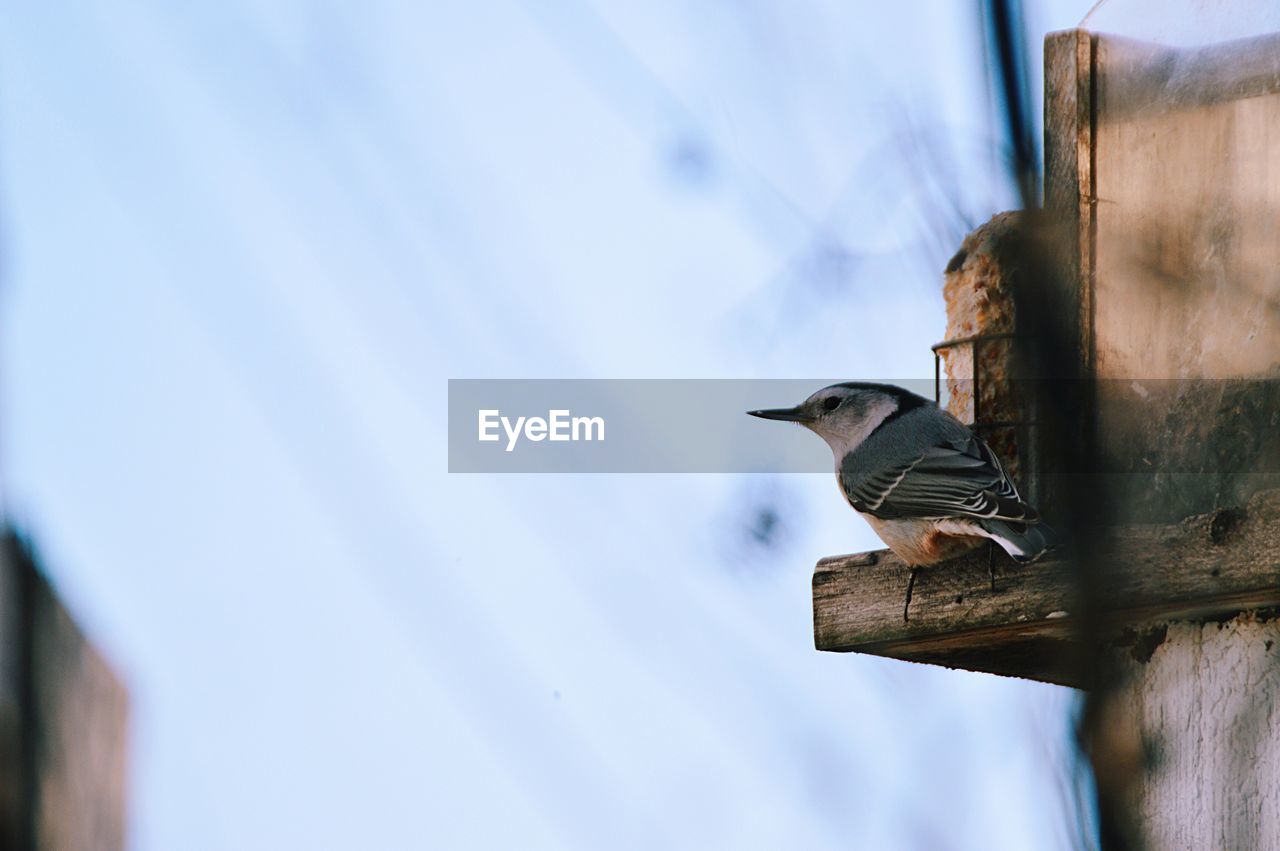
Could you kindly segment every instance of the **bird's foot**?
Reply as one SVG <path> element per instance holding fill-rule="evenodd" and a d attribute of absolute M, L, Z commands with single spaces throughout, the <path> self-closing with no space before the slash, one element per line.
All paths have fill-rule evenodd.
<path fill-rule="evenodd" d="M 909 579 L 904 603 L 903 616 L 904 623 L 909 621 L 909 608 L 919 568 L 911 566 L 910 570 Z"/>

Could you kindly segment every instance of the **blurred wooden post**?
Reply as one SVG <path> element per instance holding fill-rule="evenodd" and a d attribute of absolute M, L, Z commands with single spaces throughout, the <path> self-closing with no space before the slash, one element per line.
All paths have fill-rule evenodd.
<path fill-rule="evenodd" d="M 86 641 L 37 568 L 24 542 L 7 529 L 0 536 L 0 848 L 33 849 L 40 851 L 111 851 L 125 848 L 125 794 L 127 693 L 103 659 Z"/>

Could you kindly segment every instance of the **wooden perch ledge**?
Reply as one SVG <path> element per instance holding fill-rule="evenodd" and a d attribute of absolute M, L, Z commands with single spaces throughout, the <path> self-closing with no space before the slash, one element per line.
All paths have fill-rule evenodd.
<path fill-rule="evenodd" d="M 813 579 L 815 645 L 820 650 L 857 652 L 1075 686 L 1071 665 L 1075 624 L 1071 614 L 1076 591 L 1068 561 L 1048 557 L 1030 565 L 1019 565 L 998 551 L 995 560 L 996 591 L 991 591 L 988 548 L 983 547 L 965 556 L 918 572 L 907 622 L 902 616 L 909 571 L 889 550 L 825 558 L 818 562 Z M 1106 542 L 1105 640 L 1134 645 L 1133 652 L 1142 655 L 1146 634 L 1165 621 L 1227 617 L 1246 610 L 1280 607 L 1280 489 L 1257 493 L 1244 509 L 1223 509 L 1170 525 L 1141 525 L 1112 529 Z"/>

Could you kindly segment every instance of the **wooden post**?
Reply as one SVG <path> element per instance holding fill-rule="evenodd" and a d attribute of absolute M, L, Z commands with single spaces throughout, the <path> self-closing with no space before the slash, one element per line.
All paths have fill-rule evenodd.
<path fill-rule="evenodd" d="M 1113 721 L 1141 732 L 1143 777 L 1135 786 L 1132 805 L 1148 849 L 1280 849 L 1280 624 L 1273 613 L 1250 612 L 1224 620 L 1174 621 L 1151 635 L 1141 654 L 1120 656 L 1124 678 L 1112 699 L 1117 710 Z"/>

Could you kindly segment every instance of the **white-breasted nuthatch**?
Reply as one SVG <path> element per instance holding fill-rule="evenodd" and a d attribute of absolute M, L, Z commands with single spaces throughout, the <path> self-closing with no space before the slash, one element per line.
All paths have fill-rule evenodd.
<path fill-rule="evenodd" d="M 898 386 L 850 381 L 823 388 L 793 408 L 749 411 L 750 416 L 800 423 L 825 439 L 833 451 L 839 487 L 849 504 L 864 517 L 888 547 L 914 570 L 964 553 L 989 538 L 1019 562 L 1031 562 L 1055 545 L 1055 536 L 1030 505 L 1023 501 L 991 449 L 963 423 L 931 402 Z"/>

